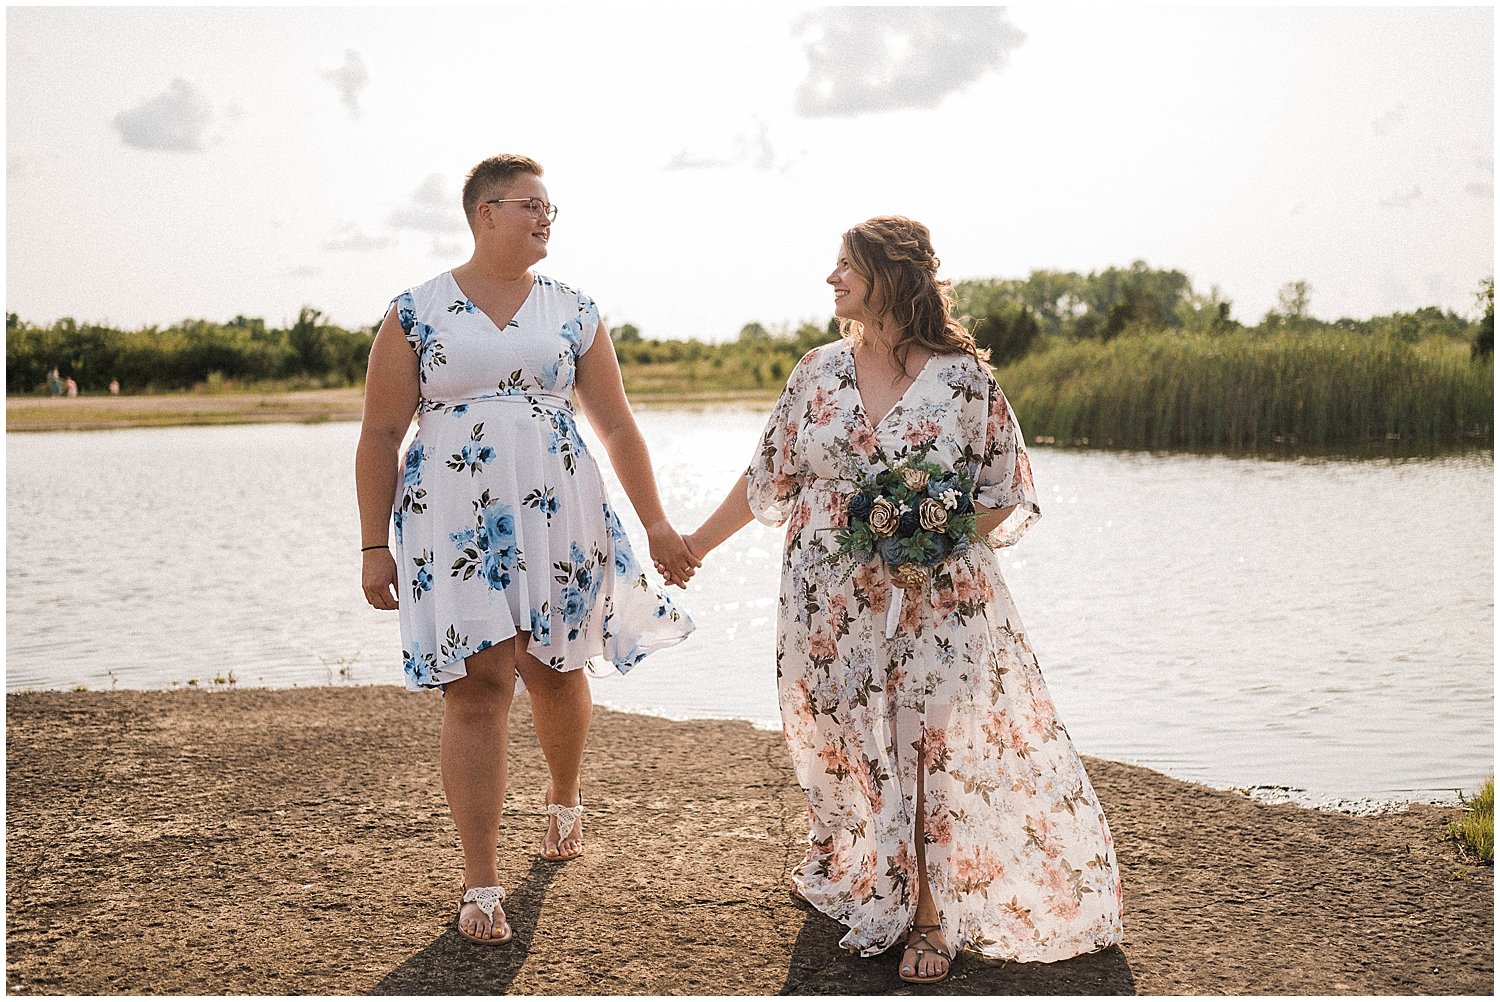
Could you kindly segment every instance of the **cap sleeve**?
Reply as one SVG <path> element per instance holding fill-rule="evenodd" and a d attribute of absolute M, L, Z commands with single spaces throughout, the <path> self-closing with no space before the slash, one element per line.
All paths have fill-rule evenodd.
<path fill-rule="evenodd" d="M 801 489 L 799 464 L 796 451 L 798 435 L 806 409 L 804 394 L 812 368 L 810 351 L 795 367 L 773 409 L 747 471 L 749 508 L 758 520 L 772 526 L 780 526 L 790 515 Z"/>
<path fill-rule="evenodd" d="M 578 319 L 581 329 L 577 353 L 580 357 L 588 351 L 595 339 L 600 325 L 601 315 L 597 306 L 591 298 L 579 292 L 578 297 Z"/>
<path fill-rule="evenodd" d="M 986 440 L 975 485 L 975 500 L 989 508 L 999 509 L 1014 507 L 1014 511 L 986 537 L 986 543 L 995 548 L 1013 545 L 1041 515 L 1029 458 L 1022 433 L 1013 411 L 992 375 L 987 372 L 987 407 Z"/>
<path fill-rule="evenodd" d="M 415 300 L 411 290 L 407 290 L 392 300 L 390 304 L 397 307 L 398 320 L 408 341 L 415 348 L 420 348 L 420 340 L 416 332 L 417 321 Z"/>

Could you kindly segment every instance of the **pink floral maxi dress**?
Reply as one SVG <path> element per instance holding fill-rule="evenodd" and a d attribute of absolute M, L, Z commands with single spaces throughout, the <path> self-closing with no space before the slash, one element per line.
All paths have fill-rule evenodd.
<path fill-rule="evenodd" d="M 1019 962 L 1056 961 L 1111 946 L 1121 940 L 1121 889 L 1109 827 L 1084 768 L 1054 707 L 991 548 L 1014 544 L 1040 514 L 1025 444 L 1013 413 L 988 368 L 967 356 L 935 356 L 889 413 L 877 422 L 863 411 L 848 345 L 836 342 L 810 351 L 789 377 L 749 470 L 749 503 L 757 518 L 774 526 L 788 522 L 779 608 L 777 656 L 779 699 L 787 744 L 809 807 L 809 847 L 793 879 L 810 903 L 849 928 L 840 945 L 867 955 L 895 946 L 914 919 L 918 884 L 914 847 L 917 768 L 923 768 L 927 873 L 948 944 Z M 928 461 L 974 474 L 979 504 L 1016 510 L 986 540 L 938 567 L 928 588 L 905 593 L 893 639 L 886 638 L 886 612 L 893 595 L 889 570 L 878 561 L 851 570 L 834 557 L 836 530 L 846 524 L 845 502 L 858 486 L 931 441 Z"/>

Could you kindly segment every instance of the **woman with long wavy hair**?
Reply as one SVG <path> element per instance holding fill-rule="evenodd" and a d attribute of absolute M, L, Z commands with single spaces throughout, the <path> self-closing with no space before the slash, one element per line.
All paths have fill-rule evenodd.
<path fill-rule="evenodd" d="M 787 528 L 778 619 L 778 690 L 786 740 L 810 812 L 808 848 L 793 877 L 792 893 L 849 928 L 840 945 L 868 956 L 901 945 L 900 978 L 916 982 L 941 981 L 958 949 L 1016 961 L 1054 961 L 1114 945 L 1121 938 L 1121 891 L 1109 828 L 1087 775 L 1053 706 L 992 548 L 1013 545 L 1040 514 L 1027 451 L 1015 417 L 974 339 L 957 319 L 925 226 L 904 217 L 883 215 L 846 231 L 830 283 L 843 339 L 811 350 L 793 370 L 745 475 L 686 544 L 700 559 L 753 518 Z M 878 474 L 905 470 L 907 511 L 871 487 Z M 861 554 L 840 543 L 856 525 L 881 547 Z M 955 543 L 943 530 L 949 518 L 975 530 Z M 901 540 L 929 547 L 918 560 Z"/>

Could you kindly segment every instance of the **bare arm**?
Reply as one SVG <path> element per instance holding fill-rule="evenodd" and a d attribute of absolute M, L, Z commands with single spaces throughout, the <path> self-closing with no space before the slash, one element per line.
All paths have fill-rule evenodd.
<path fill-rule="evenodd" d="M 354 463 L 362 547 L 385 544 L 389 536 L 389 525 L 399 476 L 397 451 L 414 414 L 420 395 L 417 357 L 406 340 L 393 305 L 375 336 L 368 364 L 362 425 Z M 362 553 L 362 586 L 367 600 L 375 609 L 390 610 L 398 608 L 397 568 L 393 554 L 387 549 L 371 549 Z"/>
<path fill-rule="evenodd" d="M 617 357 L 611 340 L 601 320 L 590 348 L 578 360 L 575 383 L 579 404 L 603 444 L 615 471 L 647 533 L 652 558 L 669 584 L 684 586 L 701 562 L 691 553 L 667 518 L 661 503 L 648 449 L 636 423 L 624 390 Z"/>
<path fill-rule="evenodd" d="M 689 548 L 700 559 L 706 555 L 752 521 L 754 517 L 748 502 L 749 479 L 747 475 L 737 480 L 719 506 L 697 530 L 684 537 Z"/>

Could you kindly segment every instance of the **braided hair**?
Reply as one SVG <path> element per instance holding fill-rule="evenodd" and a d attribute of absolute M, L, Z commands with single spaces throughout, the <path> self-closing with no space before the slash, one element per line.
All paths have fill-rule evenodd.
<path fill-rule="evenodd" d="M 936 278 L 940 262 L 933 250 L 928 229 L 923 224 L 902 216 L 877 216 L 844 232 L 843 241 L 852 267 L 870 284 L 862 303 L 868 315 L 877 317 L 877 327 L 893 326 L 899 333 L 892 345 L 892 358 L 903 371 L 911 349 L 916 345 L 938 354 L 966 353 L 985 364 L 990 352 L 978 346 L 969 330 L 955 316 L 951 281 Z M 859 322 L 840 319 L 840 334 L 858 343 L 865 326 Z"/>

